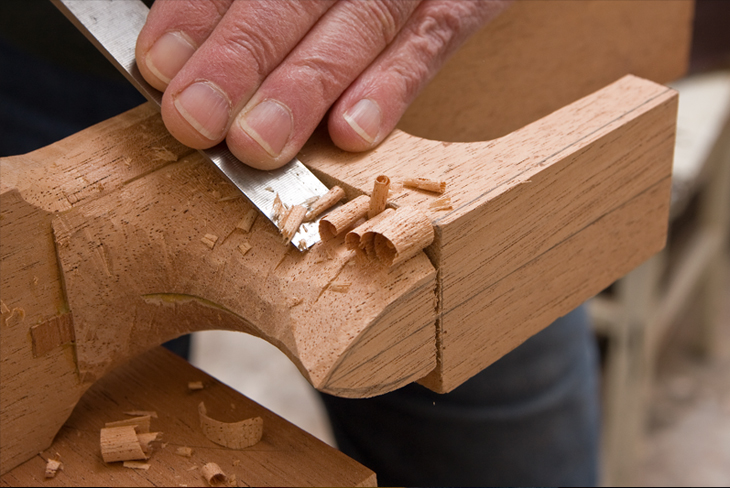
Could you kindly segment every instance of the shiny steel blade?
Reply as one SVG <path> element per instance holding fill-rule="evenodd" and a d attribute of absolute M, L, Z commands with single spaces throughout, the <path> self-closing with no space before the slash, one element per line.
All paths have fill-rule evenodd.
<path fill-rule="evenodd" d="M 150 102 L 161 105 L 162 93 L 148 84 L 140 73 L 135 60 L 135 47 L 137 38 L 145 22 L 149 9 L 139 0 L 51 0 L 76 26 L 126 77 Z M 254 169 L 236 159 L 224 143 L 200 152 L 222 172 L 267 218 L 273 222 L 272 204 L 277 193 L 284 204 L 294 206 L 326 193 L 328 189 L 296 157 L 282 168 L 272 171 L 265 171 Z M 292 240 L 292 244 L 299 249 L 307 249 L 320 240 L 317 220 L 303 225 Z"/>

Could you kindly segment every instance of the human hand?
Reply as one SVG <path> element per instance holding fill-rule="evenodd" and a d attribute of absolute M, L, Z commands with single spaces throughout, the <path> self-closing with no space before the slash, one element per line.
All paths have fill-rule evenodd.
<path fill-rule="evenodd" d="M 333 142 L 343 150 L 359 152 L 373 148 L 391 132 L 409 105 L 449 56 L 472 34 L 503 10 L 508 0 L 453 1 L 443 0 L 304 0 L 300 1 L 184 0 L 156 0 L 137 42 L 136 56 L 141 73 L 152 86 L 164 91 L 161 116 L 172 135 L 190 148 L 205 149 L 225 139 L 232 153 L 246 164 L 262 169 L 280 168 L 297 154 L 329 109 L 328 128 Z"/>

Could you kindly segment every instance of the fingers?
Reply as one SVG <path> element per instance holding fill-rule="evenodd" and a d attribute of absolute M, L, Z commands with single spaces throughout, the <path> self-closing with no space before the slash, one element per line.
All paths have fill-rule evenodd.
<path fill-rule="evenodd" d="M 340 1 L 327 12 L 286 58 L 272 71 L 243 108 L 229 130 L 227 140 L 230 150 L 245 163 L 264 169 L 277 168 L 293 158 L 309 137 L 330 107 L 342 93 L 394 38 L 418 5 L 419 1 Z"/>
<path fill-rule="evenodd" d="M 393 42 L 378 58 L 344 93 L 333 108 L 328 119 L 329 133 L 334 143 L 342 149 L 355 152 L 368 150 L 380 143 L 395 127 L 410 104 L 456 49 L 471 35 L 500 13 L 511 2 L 499 1 L 465 2 L 461 1 L 435 0 L 422 3 Z"/>
<path fill-rule="evenodd" d="M 203 2 L 196 0 L 157 0 L 152 6 L 145 25 L 138 38 L 136 48 L 136 58 L 141 74 L 151 85 L 163 92 L 172 79 L 209 36 L 230 6 L 233 0 L 214 0 Z"/>
<path fill-rule="evenodd" d="M 228 8 L 215 25 L 200 29 L 194 34 L 187 34 L 192 39 L 206 37 L 167 85 L 162 102 L 162 117 L 168 129 L 178 140 L 191 147 L 203 149 L 213 146 L 224 138 L 232 120 L 270 72 L 281 62 L 332 4 L 331 0 L 311 0 L 298 2 L 240 1 L 228 2 Z M 174 23 L 191 12 L 176 13 L 171 19 L 172 26 L 151 16 L 148 20 L 158 32 L 178 28 L 182 22 Z M 165 7 L 178 8 L 178 0 L 171 0 Z M 205 22 L 215 22 L 214 16 L 209 11 Z M 148 54 L 142 54 L 145 60 L 151 59 Z M 192 0 L 191 4 L 203 4 L 197 0 Z M 218 2 L 217 7 L 227 7 Z M 139 42 L 138 47 L 147 46 Z"/>

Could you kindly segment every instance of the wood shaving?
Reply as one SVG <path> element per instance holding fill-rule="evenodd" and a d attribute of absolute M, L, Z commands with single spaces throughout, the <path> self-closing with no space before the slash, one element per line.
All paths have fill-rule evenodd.
<path fill-rule="evenodd" d="M 451 198 L 448 196 L 442 196 L 437 199 L 429 204 L 429 208 L 430 208 L 436 211 L 445 211 L 453 209 Z"/>
<path fill-rule="evenodd" d="M 63 464 L 61 461 L 53 459 L 48 459 L 46 464 L 45 473 L 45 478 L 54 478 L 59 470 L 63 469 Z"/>
<path fill-rule="evenodd" d="M 307 243 L 304 239 L 300 240 L 296 247 L 301 251 L 303 251 L 307 249 Z"/>
<path fill-rule="evenodd" d="M 250 209 L 239 222 L 236 227 L 237 228 L 245 232 L 249 232 L 255 221 L 258 215 L 258 211 L 254 209 Z"/>
<path fill-rule="evenodd" d="M 151 443 L 157 440 L 161 434 L 161 432 L 153 432 L 151 433 L 138 433 L 137 437 L 141 447 L 144 453 L 148 455 L 151 451 Z"/>
<path fill-rule="evenodd" d="M 239 244 L 237 248 L 241 255 L 245 256 L 247 253 L 252 247 L 249 243 L 245 242 L 240 244 Z"/>
<path fill-rule="evenodd" d="M 120 427 L 102 428 L 100 434 L 100 444 L 103 460 L 107 463 L 121 461 L 127 461 L 144 460 L 148 458 L 143 451 L 136 433 L 134 426 L 122 426 Z"/>
<path fill-rule="evenodd" d="M 201 471 L 208 484 L 212 486 L 219 485 L 223 484 L 227 482 L 227 477 L 220 467 L 215 463 L 211 462 L 204 465 Z"/>
<path fill-rule="evenodd" d="M 201 238 L 201 242 L 202 242 L 208 246 L 209 248 L 213 249 L 218 239 L 218 236 L 211 234 L 206 234 Z"/>
<path fill-rule="evenodd" d="M 154 147 L 155 154 L 156 158 L 165 161 L 173 162 L 178 160 L 178 156 L 173 153 L 164 147 Z"/>
<path fill-rule="evenodd" d="M 200 390 L 204 389 L 204 385 L 202 381 L 193 381 L 188 383 L 188 389 L 192 391 Z"/>
<path fill-rule="evenodd" d="M 105 425 L 106 428 L 110 428 L 128 426 L 134 426 L 137 433 L 149 433 L 151 424 L 151 415 L 145 415 L 124 420 L 112 422 L 107 422 Z"/>
<path fill-rule="evenodd" d="M 380 175 L 375 179 L 368 212 L 368 220 L 373 218 L 385 210 L 387 201 L 390 183 L 390 178 L 384 175 Z"/>
<path fill-rule="evenodd" d="M 189 458 L 191 457 L 193 453 L 193 449 L 189 447 L 178 447 L 175 452 L 178 455 Z"/>
<path fill-rule="evenodd" d="M 274 189 L 270 186 L 268 186 L 263 189 L 270 192 L 274 192 Z"/>
<path fill-rule="evenodd" d="M 193 471 L 198 469 L 198 466 L 197 465 L 193 465 L 193 466 L 187 469 L 187 471 Z"/>
<path fill-rule="evenodd" d="M 222 197 L 216 201 L 218 202 L 216 203 L 220 203 L 236 200 L 241 198 L 241 196 L 235 195 L 233 196 Z"/>
<path fill-rule="evenodd" d="M 307 207 L 300 205 L 296 205 L 289 210 L 285 218 L 281 223 L 281 233 L 284 240 L 284 244 L 289 244 L 301 225 L 307 212 Z"/>
<path fill-rule="evenodd" d="M 5 303 L 1 300 L 0 301 L 0 314 L 5 314 L 10 312 L 10 310 Z"/>
<path fill-rule="evenodd" d="M 316 219 L 320 215 L 335 205 L 345 197 L 345 192 L 341 187 L 336 186 L 332 188 L 325 194 L 317 199 L 311 206 L 305 218 L 305 222 L 310 222 Z"/>
<path fill-rule="evenodd" d="M 241 459 L 234 459 L 232 463 L 233 466 L 235 467 L 239 465 L 241 461 L 239 460 Z"/>
<path fill-rule="evenodd" d="M 403 180 L 403 184 L 405 187 L 409 187 L 442 194 L 446 191 L 446 182 L 444 181 L 426 178 L 408 178 Z"/>
<path fill-rule="evenodd" d="M 319 230 L 322 241 L 326 241 L 340 234 L 357 223 L 358 220 L 365 217 L 369 209 L 370 200 L 369 196 L 363 195 L 352 200 L 341 206 L 321 219 L 319 225 Z"/>
<path fill-rule="evenodd" d="M 328 289 L 334 292 L 346 293 L 350 289 L 351 283 L 347 282 L 341 282 L 337 283 L 330 283 Z"/>
<path fill-rule="evenodd" d="M 124 156 L 123 161 L 127 167 L 131 167 L 132 161 L 133 160 L 129 157 Z"/>
<path fill-rule="evenodd" d="M 147 470 L 150 468 L 150 464 L 138 462 L 139 461 L 124 461 L 123 463 L 123 467 L 132 469 Z"/>
<path fill-rule="evenodd" d="M 200 423 L 203 434 L 210 440 L 225 447 L 235 449 L 242 449 L 254 445 L 260 441 L 263 433 L 263 421 L 261 417 L 256 417 L 232 423 L 225 423 L 208 417 L 204 402 L 199 403 L 199 411 Z"/>
<path fill-rule="evenodd" d="M 5 326 L 13 326 L 20 323 L 24 321 L 26 315 L 24 309 L 19 307 L 15 307 L 10 311 L 10 315 L 5 319 Z"/>
<path fill-rule="evenodd" d="M 272 210 L 271 214 L 274 221 L 277 222 L 281 219 L 285 212 L 285 208 L 277 192 L 272 205 Z"/>
<path fill-rule="evenodd" d="M 123 413 L 123 414 L 131 416 L 148 416 L 152 418 L 158 419 L 157 411 L 132 410 L 134 411 L 127 411 Z"/>

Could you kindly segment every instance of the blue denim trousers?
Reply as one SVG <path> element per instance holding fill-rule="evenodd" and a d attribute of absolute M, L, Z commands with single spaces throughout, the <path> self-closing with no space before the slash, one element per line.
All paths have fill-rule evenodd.
<path fill-rule="evenodd" d="M 450 393 L 438 395 L 415 383 L 388 394 L 364 400 L 342 399 L 322 394 L 340 450 L 377 472 L 380 486 L 435 486 L 591 486 L 597 483 L 599 426 L 598 367 L 596 347 L 584 308 L 580 308 L 562 318 Z M 0 156 L 21 154 L 41 147 L 144 102 L 135 89 L 128 84 L 76 73 L 27 56 L 0 41 L 0 130 Z M 184 355 L 187 347 L 183 344 L 178 350 Z"/>
<path fill-rule="evenodd" d="M 346 399 L 322 395 L 330 417 L 339 449 L 376 472 L 380 486 L 455 487 L 555 487 L 596 485 L 598 474 L 599 415 L 597 347 L 583 306 L 556 321 L 511 352 L 448 394 L 437 394 L 415 383 L 391 393 L 363 400 Z"/>

